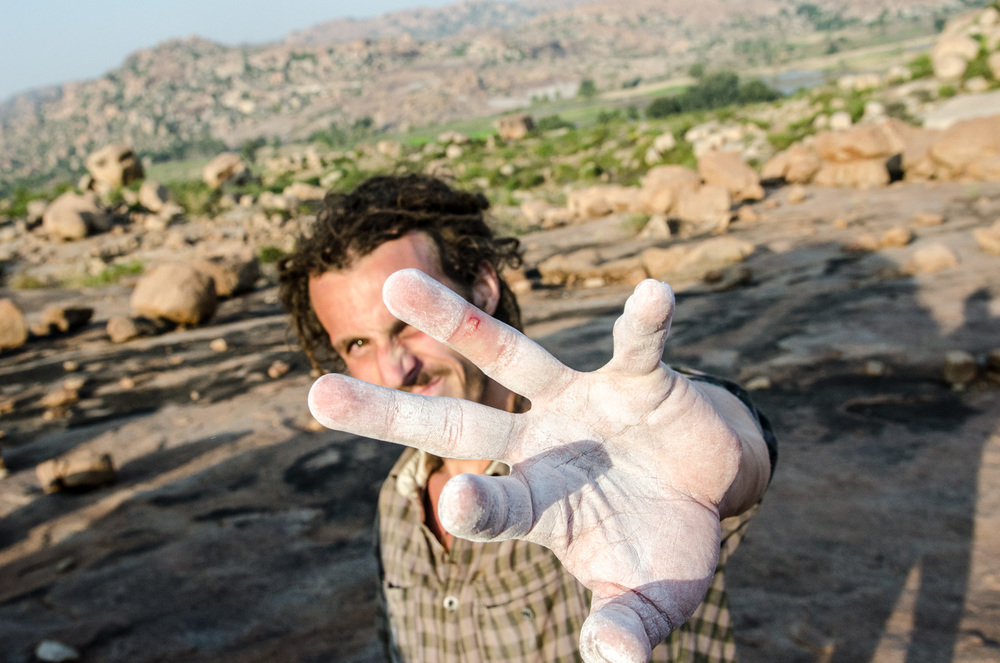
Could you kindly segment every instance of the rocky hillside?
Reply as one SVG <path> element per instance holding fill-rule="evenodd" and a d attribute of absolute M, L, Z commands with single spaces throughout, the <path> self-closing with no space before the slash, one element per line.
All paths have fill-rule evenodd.
<path fill-rule="evenodd" d="M 302 138 L 333 123 L 346 128 L 360 120 L 377 130 L 400 130 L 453 119 L 490 115 L 541 100 L 575 95 L 582 80 L 592 79 L 601 93 L 684 75 L 694 62 L 759 66 L 774 65 L 876 39 L 930 33 L 935 22 L 962 9 L 970 0 L 884 0 L 838 3 L 835 8 L 783 0 L 681 2 L 653 0 L 609 1 L 543 0 L 522 3 L 468 2 L 440 10 L 411 11 L 364 22 L 339 21 L 294 34 L 282 43 L 233 48 L 197 38 L 168 42 L 133 54 L 117 69 L 95 80 L 76 82 L 14 97 L 0 106 L 0 172 L 7 184 L 27 177 L 80 173 L 85 155 L 111 141 L 129 143 L 142 155 L 166 158 L 263 137 L 285 141 Z"/>

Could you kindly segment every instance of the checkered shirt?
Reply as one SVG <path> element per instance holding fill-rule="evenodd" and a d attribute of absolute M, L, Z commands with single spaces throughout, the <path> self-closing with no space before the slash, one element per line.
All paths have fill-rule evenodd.
<path fill-rule="evenodd" d="M 429 475 L 441 464 L 440 459 L 409 448 L 396 463 L 380 493 L 376 526 L 376 550 L 380 578 L 378 630 L 390 661 L 412 663 L 540 662 L 555 663 L 582 661 L 579 651 L 580 630 L 590 610 L 590 593 L 561 564 L 549 549 L 521 540 L 481 543 L 455 538 L 447 551 L 424 523 L 423 496 Z M 745 513 L 722 521 L 722 540 L 718 567 L 704 600 L 689 621 L 653 650 L 652 662 L 735 662 L 736 652 L 724 579 L 724 566 L 738 546 L 757 506 Z M 737 393 L 730 383 L 687 373 L 690 377 L 719 383 L 732 389 L 757 414 L 745 393 Z M 509 471 L 505 464 L 492 463 L 486 474 L 503 475 Z M 770 450 L 775 448 L 765 419 L 759 417 Z"/>

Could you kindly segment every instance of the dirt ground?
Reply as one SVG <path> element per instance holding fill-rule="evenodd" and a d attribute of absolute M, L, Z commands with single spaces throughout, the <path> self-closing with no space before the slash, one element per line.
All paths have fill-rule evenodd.
<path fill-rule="evenodd" d="M 982 252 L 970 231 L 1000 218 L 1000 185 L 904 183 L 869 192 L 810 188 L 805 203 L 790 205 L 780 189 L 755 206 L 759 221 L 734 223 L 730 233 L 755 244 L 749 284 L 721 293 L 702 283 L 676 284 L 679 302 L 665 359 L 756 385 L 753 395 L 778 430 L 780 456 L 772 484 L 747 539 L 727 569 L 740 656 L 745 661 L 1000 662 L 1000 385 L 986 374 L 960 390 L 941 379 L 945 352 L 962 349 L 980 357 L 1000 348 L 1000 257 Z M 225 303 L 209 326 L 114 346 L 103 333 L 105 320 L 128 309 L 128 289 L 120 286 L 99 291 L 6 291 L 30 314 L 55 301 L 94 306 L 94 321 L 80 333 L 30 343 L 0 356 L 0 397 L 15 405 L 0 417 L 3 451 L 10 474 L 0 484 L 0 661 L 29 662 L 39 641 L 56 640 L 77 648 L 83 662 L 377 661 L 370 527 L 376 490 L 400 448 L 333 432 L 314 432 L 304 401 L 311 379 L 270 287 Z M 622 285 L 588 289 L 538 289 L 521 297 L 529 334 L 573 367 L 591 371 L 609 359 L 611 326 L 630 290 Z M 45 495 L 33 469 L 45 459 L 89 450 L 109 452 L 120 470 L 117 483 L 94 492 Z M 627 253 L 643 244 L 628 238 L 623 221 L 615 218 L 525 237 L 529 263 L 554 251 L 596 245 Z M 86 381 L 79 401 L 65 417 L 47 418 L 38 399 L 67 377 L 67 360 Z M 916 250 L 937 242 L 951 247 L 961 259 L 958 267 L 914 277 L 902 271 Z M 909 246 L 866 253 L 845 252 L 842 247 L 866 231 L 878 235 L 898 224 L 914 229 L 916 240 Z M 924 228 L 913 221 L 919 212 L 940 212 L 945 223 Z M 266 370 L 278 358 L 293 366 L 289 374 L 272 380 Z M 228 341 L 225 353 L 208 347 L 218 337 Z"/>

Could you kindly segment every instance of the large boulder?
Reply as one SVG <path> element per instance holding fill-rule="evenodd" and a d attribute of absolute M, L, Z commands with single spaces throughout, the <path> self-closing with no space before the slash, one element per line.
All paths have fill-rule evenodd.
<path fill-rule="evenodd" d="M 246 165 L 237 153 L 227 152 L 218 155 L 209 162 L 203 169 L 203 180 L 210 188 L 217 189 L 227 182 L 235 182 L 246 178 L 249 172 Z"/>
<path fill-rule="evenodd" d="M 259 262 L 256 257 L 252 256 L 226 255 L 228 256 L 217 256 L 196 263 L 196 268 L 213 279 L 217 297 L 226 298 L 245 293 L 252 290 L 260 274 Z"/>
<path fill-rule="evenodd" d="M 627 211 L 634 207 L 639 196 L 639 189 L 615 185 L 599 185 L 573 191 L 567 196 L 567 206 L 572 215 L 579 219 L 595 218 L 616 212 Z"/>
<path fill-rule="evenodd" d="M 503 116 L 497 119 L 495 126 L 501 139 L 506 140 L 519 140 L 527 137 L 534 128 L 534 121 L 530 114 L 522 113 Z"/>
<path fill-rule="evenodd" d="M 121 144 L 110 144 L 89 155 L 85 161 L 85 165 L 92 178 L 93 187 L 106 191 L 123 186 L 142 179 L 144 175 L 141 163 L 137 159 L 132 147 Z"/>
<path fill-rule="evenodd" d="M 905 141 L 900 133 L 890 124 L 858 125 L 845 132 L 822 132 L 816 136 L 815 145 L 817 153 L 825 160 L 839 163 L 880 158 L 884 159 L 902 152 L 905 147 Z"/>
<path fill-rule="evenodd" d="M 822 166 L 822 160 L 815 150 L 802 143 L 795 143 L 787 149 L 776 154 L 763 166 L 761 173 L 762 180 L 783 180 L 788 183 L 800 184 L 809 183 Z"/>
<path fill-rule="evenodd" d="M 690 224 L 692 233 L 721 231 L 727 228 L 732 215 L 732 200 L 728 190 L 718 185 L 706 184 L 696 190 L 682 190 L 679 195 L 673 211 L 674 215 L 683 222 Z"/>
<path fill-rule="evenodd" d="M 870 189 L 885 186 L 890 182 L 890 175 L 884 157 L 875 159 L 859 160 L 844 162 L 825 162 L 813 179 L 814 184 L 825 186 L 864 189 Z"/>
<path fill-rule="evenodd" d="M 957 123 L 943 132 L 937 140 L 928 148 L 928 154 L 935 164 L 935 176 L 939 179 L 952 179 L 969 174 L 970 166 L 975 168 L 974 164 L 984 161 L 1000 154 L 1000 115 L 969 119 Z"/>
<path fill-rule="evenodd" d="M 165 208 L 169 201 L 169 193 L 166 187 L 158 182 L 150 180 L 147 180 L 142 183 L 138 193 L 138 203 L 148 210 L 155 213 L 159 213 Z"/>
<path fill-rule="evenodd" d="M 682 191 L 696 191 L 701 185 L 701 177 L 695 172 L 683 166 L 677 165 L 664 165 L 650 169 L 641 181 L 641 189 L 636 200 L 634 211 L 653 215 L 666 214 L 672 211 Z"/>
<path fill-rule="evenodd" d="M 141 316 L 155 319 L 160 318 L 184 325 L 195 325 L 208 321 L 214 314 L 218 301 L 214 279 L 199 269 L 197 265 L 185 263 L 169 263 L 154 267 L 145 273 L 139 280 L 132 294 L 131 305 L 133 312 Z"/>
<path fill-rule="evenodd" d="M 706 184 L 717 185 L 727 190 L 734 201 L 759 200 L 764 199 L 764 191 L 760 183 L 760 178 L 756 171 L 746 164 L 737 153 L 716 151 L 704 154 L 698 161 L 698 172 Z"/>
<path fill-rule="evenodd" d="M 69 191 L 56 198 L 46 209 L 42 216 L 42 228 L 50 238 L 69 241 L 83 239 L 92 233 L 106 231 L 110 226 L 110 215 L 100 204 L 97 195 L 90 192 L 79 194 Z"/>
<path fill-rule="evenodd" d="M 29 334 L 29 327 L 21 309 L 11 299 L 0 299 L 0 351 L 20 347 L 27 341 Z"/>

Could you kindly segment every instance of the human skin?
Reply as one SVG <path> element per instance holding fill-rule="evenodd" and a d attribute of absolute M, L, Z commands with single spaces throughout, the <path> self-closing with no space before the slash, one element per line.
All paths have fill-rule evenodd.
<path fill-rule="evenodd" d="M 319 378 L 309 393 L 310 408 L 318 420 L 328 427 L 410 445 L 455 462 L 469 461 L 472 472 L 456 476 L 445 485 L 438 504 L 440 522 L 452 535 L 482 541 L 522 538 L 551 548 L 569 571 L 594 592 L 592 611 L 581 633 L 581 652 L 587 662 L 647 661 L 652 647 L 687 620 L 701 601 L 714 573 L 719 550 L 720 518 L 742 512 L 761 497 L 769 474 L 766 448 L 746 408 L 723 389 L 686 380 L 660 361 L 675 302 L 668 286 L 648 279 L 636 288 L 614 330 L 614 355 L 609 363 L 591 374 L 571 370 L 522 334 L 485 314 L 474 288 L 471 304 L 446 283 L 411 268 L 386 276 L 382 294 L 387 312 L 424 336 L 410 339 L 429 364 L 451 367 L 456 371 L 431 389 L 402 391 L 387 384 L 334 375 Z M 460 356 L 484 375 L 483 399 L 473 398 L 477 378 L 430 341 Z M 384 357 L 399 359 L 400 343 L 380 316 Z M 497 405 L 488 399 L 506 392 L 530 398 L 530 411 L 512 414 L 506 395 Z M 509 477 L 481 477 L 483 461 L 499 460 L 512 467 Z M 339 324 L 340 314 L 320 321 Z M 330 304 L 318 296 L 313 305 Z"/>

